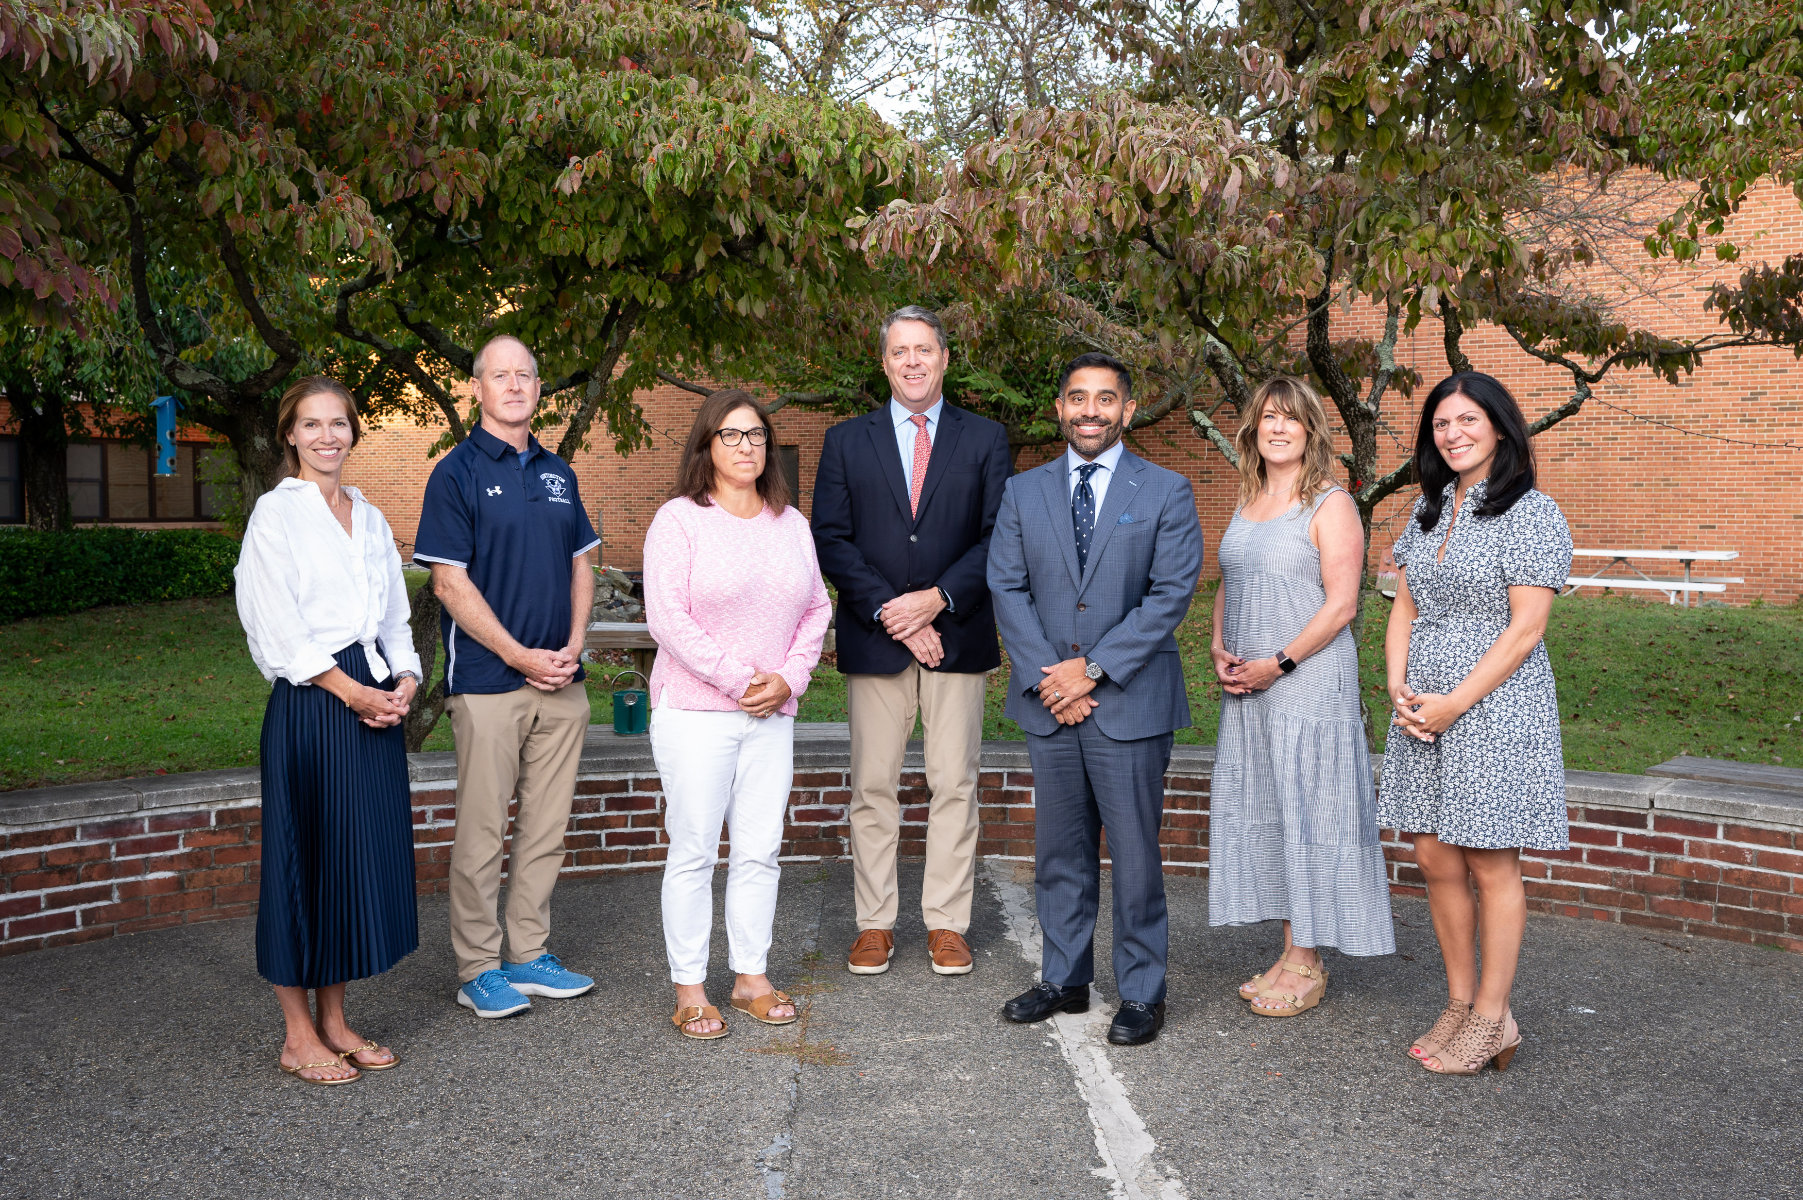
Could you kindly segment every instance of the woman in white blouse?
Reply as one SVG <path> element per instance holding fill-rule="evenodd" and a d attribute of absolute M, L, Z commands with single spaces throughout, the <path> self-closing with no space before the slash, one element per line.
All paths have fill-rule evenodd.
<path fill-rule="evenodd" d="M 409 602 L 393 537 L 383 515 L 341 480 L 343 461 L 362 435 L 354 401 L 345 387 L 326 377 L 309 377 L 289 388 L 279 404 L 278 427 L 289 475 L 259 500 L 249 521 L 236 573 L 237 606 L 255 664 L 273 685 L 262 729 L 262 865 L 257 933 L 258 972 L 274 985 L 287 1024 L 280 1069 L 312 1084 L 342 1084 L 398 1064 L 394 1052 L 349 1029 L 344 1012 L 345 982 L 382 973 L 418 946 L 410 799 L 402 723 L 418 685 L 420 668 L 409 626 Z"/>

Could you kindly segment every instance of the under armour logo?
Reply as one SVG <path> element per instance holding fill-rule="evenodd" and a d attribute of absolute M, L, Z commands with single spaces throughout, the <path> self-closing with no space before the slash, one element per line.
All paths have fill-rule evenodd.
<path fill-rule="evenodd" d="M 502 494 L 502 489 L 499 485 L 485 489 L 486 493 L 491 496 L 497 496 Z"/>

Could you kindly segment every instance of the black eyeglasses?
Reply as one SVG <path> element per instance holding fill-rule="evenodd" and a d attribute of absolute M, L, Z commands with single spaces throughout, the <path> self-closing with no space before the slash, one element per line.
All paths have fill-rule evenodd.
<path fill-rule="evenodd" d="M 764 446 L 768 439 L 768 432 L 764 427 L 760 426 L 752 429 L 721 428 L 714 433 L 726 447 L 737 447 L 743 438 L 753 446 Z"/>

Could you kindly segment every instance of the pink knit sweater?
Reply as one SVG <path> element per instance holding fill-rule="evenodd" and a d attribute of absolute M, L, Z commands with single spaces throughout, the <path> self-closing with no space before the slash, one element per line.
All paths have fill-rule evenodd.
<path fill-rule="evenodd" d="M 818 662 L 830 614 L 830 601 L 819 571 L 809 524 L 792 506 L 776 516 L 767 508 L 751 520 L 735 517 L 717 505 L 702 507 L 687 498 L 676 498 L 661 506 L 647 533 L 644 554 L 644 586 L 648 625 L 659 648 L 650 683 L 653 705 L 689 710 L 733 711 L 757 672 L 777 672 L 793 693 L 779 711 L 792 716 Z"/>

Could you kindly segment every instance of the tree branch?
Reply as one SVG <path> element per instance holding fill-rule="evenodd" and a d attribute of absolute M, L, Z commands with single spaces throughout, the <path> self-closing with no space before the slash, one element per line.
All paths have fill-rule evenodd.
<path fill-rule="evenodd" d="M 705 398 L 712 395 L 713 391 L 701 385 L 683 379 L 662 369 L 658 369 L 655 373 L 657 378 L 680 389 Z"/>

